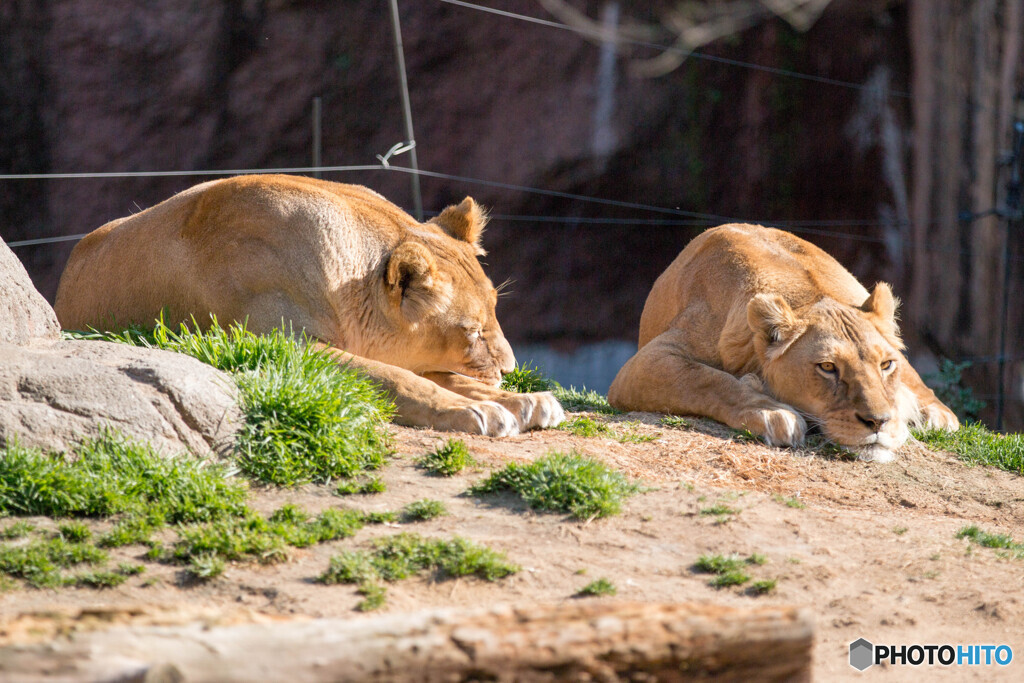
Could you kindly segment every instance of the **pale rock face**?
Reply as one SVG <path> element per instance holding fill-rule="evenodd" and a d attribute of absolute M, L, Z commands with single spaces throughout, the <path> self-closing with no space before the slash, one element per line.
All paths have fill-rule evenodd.
<path fill-rule="evenodd" d="M 54 311 L 43 297 L 34 287 L 25 269 L 13 252 L 4 244 L 0 243 L 0 343 L 23 344 L 34 338 L 57 339 L 60 334 L 60 328 Z"/>
<path fill-rule="evenodd" d="M 148 442 L 168 456 L 187 450 L 197 455 L 222 454 L 229 451 L 242 418 L 235 399 L 235 387 L 232 377 L 190 357 L 171 352 L 96 341 L 65 341 L 24 346 L 0 345 L 0 443 L 6 445 L 16 441 L 21 445 L 55 451 L 69 451 L 83 438 L 97 435 L 108 426 L 130 438 Z"/>

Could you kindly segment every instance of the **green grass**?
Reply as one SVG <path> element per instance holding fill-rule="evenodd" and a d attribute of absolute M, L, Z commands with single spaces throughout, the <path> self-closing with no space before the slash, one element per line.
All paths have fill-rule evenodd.
<path fill-rule="evenodd" d="M 9 540 L 13 540 L 27 536 L 36 529 L 34 525 L 22 520 L 20 520 L 0 530 L 0 539 Z"/>
<path fill-rule="evenodd" d="M 757 566 L 764 565 L 768 560 L 763 554 L 754 553 L 745 558 L 735 554 L 726 556 L 720 555 L 701 555 L 693 566 L 695 571 L 715 575 L 709 582 L 710 586 L 717 588 L 742 585 L 750 581 L 752 577 L 745 570 L 751 566 Z M 769 580 L 755 582 L 767 584 Z M 771 579 L 772 589 L 776 583 Z M 752 592 L 768 592 L 756 590 Z"/>
<path fill-rule="evenodd" d="M 132 513 L 118 520 L 111 529 L 100 537 L 96 544 L 102 547 L 121 547 L 136 544 L 146 544 L 150 542 L 152 534 L 163 526 L 161 521 L 154 521 L 143 514 L 137 513 Z"/>
<path fill-rule="evenodd" d="M 393 536 L 377 539 L 370 551 L 347 551 L 331 558 L 328 568 L 318 579 L 323 584 L 358 584 L 360 594 L 366 598 L 355 607 L 362 611 L 375 609 L 384 604 L 386 591 L 381 582 L 393 582 L 431 571 L 438 580 L 472 575 L 487 581 L 495 581 L 517 572 L 519 567 L 508 562 L 504 554 L 460 537 L 448 540 L 424 538 L 416 534 L 402 533 Z"/>
<path fill-rule="evenodd" d="M 753 582 L 748 589 L 748 592 L 754 595 L 762 595 L 773 591 L 777 585 L 777 579 L 761 579 Z"/>
<path fill-rule="evenodd" d="M 76 575 L 70 578 L 69 581 L 80 587 L 87 587 L 100 589 L 116 587 L 124 583 L 127 579 L 126 575 L 113 571 L 99 570 Z"/>
<path fill-rule="evenodd" d="M 340 482 L 336 489 L 336 493 L 341 496 L 358 494 L 363 495 L 370 495 L 382 493 L 386 490 L 386 484 L 378 477 L 367 477 L 365 478 L 347 479 Z"/>
<path fill-rule="evenodd" d="M 517 365 L 512 372 L 508 373 L 502 378 L 501 389 L 507 391 L 521 393 L 530 393 L 554 390 L 559 386 L 557 382 L 546 377 L 539 368 L 529 363 L 522 365 Z"/>
<path fill-rule="evenodd" d="M 452 476 L 461 472 L 466 468 L 475 466 L 476 462 L 470 453 L 465 442 L 459 439 L 450 438 L 443 444 L 433 451 L 426 454 L 418 460 L 418 464 L 432 474 L 438 476 Z"/>
<path fill-rule="evenodd" d="M 550 511 L 569 513 L 580 519 L 608 516 L 620 512 L 623 499 L 642 491 L 641 486 L 601 463 L 574 453 L 551 453 L 531 463 L 523 465 L 511 463 L 482 482 L 472 487 L 469 492 L 475 496 L 508 490 L 517 493 L 531 508 Z"/>
<path fill-rule="evenodd" d="M 161 317 L 151 331 L 135 327 L 119 333 L 76 334 L 77 338 L 102 339 L 184 353 L 234 375 L 246 422 L 236 437 L 235 452 L 241 471 L 259 482 L 287 486 L 352 477 L 367 470 L 379 468 L 392 451 L 391 438 L 385 427 L 395 408 L 370 381 L 353 370 L 341 366 L 327 353 L 297 341 L 280 329 L 266 335 L 255 335 L 237 323 L 224 330 L 214 318 L 207 331 L 194 331 L 183 323 L 177 332 L 165 325 Z"/>
<path fill-rule="evenodd" d="M 681 417 L 672 415 L 668 415 L 661 418 L 658 422 L 662 425 L 674 429 L 685 430 L 689 430 L 693 428 L 693 425 L 687 420 Z"/>
<path fill-rule="evenodd" d="M 591 418 L 584 416 L 577 416 L 568 419 L 560 425 L 555 428 L 559 430 L 568 432 L 574 436 L 585 437 L 600 437 L 615 438 L 616 434 L 610 426 L 602 422 L 595 421 Z"/>
<path fill-rule="evenodd" d="M 806 504 L 804 503 L 796 497 L 791 497 L 787 498 L 779 494 L 774 494 L 772 499 L 777 502 L 785 505 L 788 507 L 796 509 L 802 509 L 806 508 Z"/>
<path fill-rule="evenodd" d="M 615 426 L 584 416 L 576 416 L 566 420 L 555 429 L 566 431 L 575 436 L 584 437 L 601 437 L 613 439 L 623 443 L 640 443 L 653 441 L 657 439 L 659 435 L 648 435 L 639 433 L 635 428 L 641 423 L 635 422 L 620 423 L 626 429 L 620 429 Z"/>
<path fill-rule="evenodd" d="M 576 595 L 580 597 L 603 596 L 614 596 L 617 592 L 617 588 L 606 578 L 602 577 L 588 584 L 579 590 Z"/>
<path fill-rule="evenodd" d="M 30 585 L 37 587 L 57 587 L 68 584 L 69 580 L 62 575 L 61 570 L 82 564 L 96 565 L 106 562 L 108 558 L 106 553 L 90 544 L 82 543 L 71 543 L 61 538 L 55 538 L 46 540 L 36 540 L 26 545 L 12 546 L 0 546 L 0 572 L 9 576 L 23 579 Z"/>
<path fill-rule="evenodd" d="M 193 580 L 202 582 L 211 580 L 223 574 L 226 567 L 226 563 L 223 557 L 213 552 L 208 552 L 189 557 L 188 568 L 188 574 Z"/>
<path fill-rule="evenodd" d="M 702 516 L 733 515 L 739 514 L 740 510 L 729 506 L 720 502 L 709 507 L 700 509 L 700 513 Z"/>
<path fill-rule="evenodd" d="M 409 532 L 375 540 L 372 551 L 349 551 L 333 558 L 328 569 L 320 578 L 321 583 L 362 583 L 368 580 L 398 581 L 427 571 L 434 571 L 438 579 L 452 578 L 472 575 L 487 581 L 494 581 L 519 571 L 519 567 L 508 562 L 504 554 L 460 537 L 447 540 L 425 538 Z"/>
<path fill-rule="evenodd" d="M 373 611 L 382 608 L 386 602 L 386 588 L 378 583 L 364 583 L 359 585 L 357 592 L 365 598 L 356 605 L 355 610 L 364 612 Z"/>
<path fill-rule="evenodd" d="M 314 518 L 295 506 L 286 505 L 265 519 L 252 513 L 242 517 L 201 524 L 180 526 L 178 530 L 178 538 L 167 558 L 182 563 L 189 563 L 198 557 L 214 556 L 231 561 L 255 561 L 266 564 L 284 561 L 287 557 L 287 547 L 305 547 L 332 540 L 353 536 L 366 522 L 364 513 L 353 510 L 327 509 Z"/>
<path fill-rule="evenodd" d="M 574 387 L 565 388 L 556 381 L 546 377 L 540 369 L 530 364 L 517 366 L 513 371 L 503 377 L 501 388 L 507 391 L 526 393 L 550 390 L 565 410 L 573 412 L 596 412 L 608 414 L 621 414 L 619 411 L 610 406 L 605 396 L 595 391 L 584 388 L 578 390 Z"/>
<path fill-rule="evenodd" d="M 742 570 L 730 570 L 716 575 L 708 582 L 712 587 L 719 588 L 741 585 L 751 580 L 751 576 Z"/>
<path fill-rule="evenodd" d="M 914 437 L 932 449 L 949 451 L 955 454 L 965 463 L 986 465 L 1024 476 L 1024 434 L 1002 434 L 990 431 L 980 423 L 963 424 L 960 429 L 954 432 L 938 429 L 913 431 Z"/>
<path fill-rule="evenodd" d="M 609 414 L 622 414 L 608 403 L 607 397 L 595 391 L 584 388 L 578 390 L 574 387 L 566 388 L 559 386 L 552 391 L 555 397 L 567 411 L 578 412 L 582 411 Z"/>
<path fill-rule="evenodd" d="M 149 518 L 159 517 L 171 523 L 204 521 L 238 514 L 244 507 L 246 487 L 228 480 L 228 470 L 216 465 L 206 465 L 188 458 L 168 458 L 159 454 L 149 446 L 128 440 L 110 431 L 99 437 L 82 442 L 75 450 L 77 458 L 70 462 L 58 454 L 45 454 L 38 450 L 12 446 L 0 450 L 0 512 L 12 515 L 44 515 L 54 517 L 108 517 L 118 514 L 144 511 Z"/>
<path fill-rule="evenodd" d="M 58 525 L 58 533 L 59 537 L 69 542 L 81 543 L 90 540 L 92 533 L 91 529 L 85 523 L 78 521 L 73 521 L 64 523 Z"/>
<path fill-rule="evenodd" d="M 1015 541 L 1011 536 L 1004 534 L 995 534 L 981 530 L 978 526 L 972 525 L 962 528 L 956 535 L 957 539 L 968 538 L 971 542 L 984 547 L 1008 551 L 1008 556 L 1018 559 L 1024 559 L 1024 543 Z"/>
<path fill-rule="evenodd" d="M 440 516 L 448 515 L 448 511 L 443 502 L 435 500 L 423 499 L 424 500 L 415 501 L 403 507 L 401 513 L 401 520 L 404 522 L 414 522 L 430 520 Z"/>

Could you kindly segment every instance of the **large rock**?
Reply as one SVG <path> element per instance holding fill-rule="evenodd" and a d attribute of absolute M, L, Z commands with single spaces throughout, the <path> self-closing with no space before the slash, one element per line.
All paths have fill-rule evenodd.
<path fill-rule="evenodd" d="M 5 445 L 15 440 L 22 445 L 65 452 L 84 437 L 96 435 L 108 425 L 133 438 L 148 441 L 164 453 L 173 454 L 186 449 L 196 454 L 221 453 L 229 450 L 241 418 L 235 398 L 235 386 L 230 376 L 187 356 L 171 352 L 96 341 L 65 341 L 27 346 L 0 344 L 0 443 Z"/>
<path fill-rule="evenodd" d="M 0 241 L 0 342 L 23 344 L 34 338 L 57 339 L 61 332 L 55 313 L 48 303 L 33 285 L 24 267 L 6 244 Z"/>

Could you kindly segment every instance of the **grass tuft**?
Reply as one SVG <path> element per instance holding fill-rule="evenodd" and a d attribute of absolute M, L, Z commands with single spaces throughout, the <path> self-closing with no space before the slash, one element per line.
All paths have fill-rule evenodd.
<path fill-rule="evenodd" d="M 523 365 L 518 365 L 509 373 L 502 378 L 501 389 L 505 391 L 521 393 L 530 393 L 554 390 L 559 386 L 557 382 L 545 376 L 540 369 L 528 363 Z"/>
<path fill-rule="evenodd" d="M 580 597 L 601 596 L 612 596 L 617 594 L 617 588 L 606 578 L 602 577 L 588 584 L 579 590 L 576 595 Z"/>
<path fill-rule="evenodd" d="M 370 495 L 382 493 L 386 490 L 386 484 L 378 477 L 370 477 L 359 479 L 349 479 L 341 481 L 336 488 L 336 493 L 341 496 L 348 495 Z"/>
<path fill-rule="evenodd" d="M 166 458 L 147 445 L 128 440 L 113 432 L 107 432 L 97 438 L 85 440 L 76 449 L 77 458 L 71 463 L 60 454 L 48 454 L 14 445 L 0 451 L 0 513 L 26 515 L 107 517 L 121 513 L 145 511 L 147 516 L 161 516 L 171 523 L 203 521 L 237 514 L 244 507 L 245 487 L 227 480 L 228 472 L 222 467 L 204 464 L 188 458 Z"/>
<path fill-rule="evenodd" d="M 403 522 L 411 522 L 426 521 L 441 516 L 447 515 L 448 511 L 443 502 L 429 499 L 422 499 L 424 500 L 415 501 L 403 507 L 401 514 L 401 518 Z"/>
<path fill-rule="evenodd" d="M 27 521 L 19 520 L 0 531 L 0 539 L 9 540 L 13 540 L 25 537 L 35 530 L 35 526 Z"/>
<path fill-rule="evenodd" d="M 468 467 L 476 466 L 476 462 L 470 453 L 465 442 L 459 439 L 451 438 L 432 452 L 428 453 L 418 460 L 418 464 L 432 474 L 439 476 L 452 476 L 459 473 Z"/>
<path fill-rule="evenodd" d="M 595 391 L 584 388 L 578 390 L 574 387 L 566 388 L 559 386 L 552 391 L 555 397 L 566 411 L 577 412 L 583 411 L 610 414 L 621 414 L 621 412 L 612 407 L 608 402 L 607 397 Z"/>
<path fill-rule="evenodd" d="M 569 513 L 580 519 L 586 519 L 617 514 L 621 509 L 622 500 L 641 491 L 642 487 L 601 463 L 576 454 L 552 453 L 524 466 L 513 462 L 469 490 L 471 494 L 478 495 L 509 490 L 518 493 L 532 508 Z"/>
<path fill-rule="evenodd" d="M 1024 475 L 1024 434 L 1002 434 L 991 431 L 979 423 L 967 423 L 955 432 L 940 429 L 920 430 L 913 430 L 914 437 L 932 449 L 949 451 L 955 454 L 963 461 L 970 464 L 979 464 L 991 466 L 1020 475 Z"/>
<path fill-rule="evenodd" d="M 296 341 L 292 336 L 278 329 L 267 335 L 255 335 L 238 323 L 224 330 L 214 317 L 207 331 L 195 331 L 183 323 L 176 333 L 160 317 L 151 331 L 135 327 L 120 333 L 79 333 L 78 338 L 104 339 L 140 346 L 160 348 L 187 354 L 234 375 L 246 421 L 236 438 L 235 451 L 242 472 L 262 483 L 290 486 L 311 482 L 326 483 L 338 478 L 350 478 L 366 470 L 379 468 L 392 451 L 390 435 L 384 427 L 395 408 L 364 376 L 340 365 L 327 353 Z M 193 318 L 193 328 L 200 327 Z"/>
<path fill-rule="evenodd" d="M 73 521 L 58 525 L 58 531 L 59 537 L 69 542 L 79 543 L 87 541 L 92 537 L 92 532 L 88 526 L 84 523 L 79 521 Z"/>
<path fill-rule="evenodd" d="M 981 530 L 978 526 L 972 525 L 962 528 L 956 535 L 957 538 L 967 538 L 974 543 L 984 547 L 1011 551 L 1011 555 L 1018 559 L 1024 559 L 1024 543 L 1017 542 L 1010 536 L 1006 534 L 995 534 Z"/>

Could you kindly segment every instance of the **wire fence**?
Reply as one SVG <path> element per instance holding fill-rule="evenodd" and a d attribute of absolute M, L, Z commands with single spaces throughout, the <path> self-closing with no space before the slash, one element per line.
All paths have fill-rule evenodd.
<path fill-rule="evenodd" d="M 734 217 L 547 189 L 390 164 L 390 153 L 377 164 L 296 166 L 292 167 L 139 171 L 29 173 L 0 174 L 0 181 L 24 181 L 180 177 L 218 177 L 274 173 L 318 175 L 325 173 L 393 172 L 561 199 L 580 203 L 667 216 L 672 218 L 613 217 L 491 214 L 491 220 L 587 226 L 631 226 L 656 228 L 699 227 L 731 222 L 757 223 L 815 236 L 891 245 L 894 235 L 865 234 L 869 230 L 892 230 L 913 226 L 915 222 L 904 220 L 882 221 L 878 219 L 771 220 Z M 790 78 L 862 92 L 876 92 L 879 96 L 911 100 L 911 93 L 786 69 L 722 57 L 669 45 L 617 36 L 616 41 L 663 52 L 679 54 L 693 59 L 771 74 L 781 78 Z M 582 35 L 596 40 L 607 40 L 606 33 L 534 16 L 499 9 L 461 0 L 437 0 L 443 4 Z M 81 240 L 87 233 L 10 241 L 6 245 L 12 248 L 40 246 Z M 998 355 L 959 359 L 978 364 L 1024 360 L 1020 355 Z M 962 256 L 973 254 L 968 249 L 931 246 L 926 251 Z M 1024 262 L 1024 257 L 1009 257 L 1012 262 Z M 413 141 L 399 144 L 415 145 Z M 844 228 L 858 232 L 840 231 Z M 928 225 L 941 223 L 933 220 Z"/>

